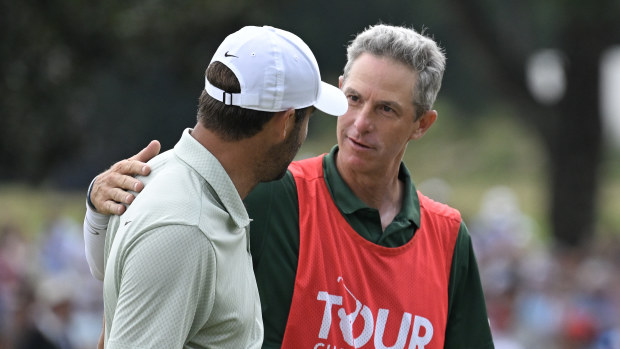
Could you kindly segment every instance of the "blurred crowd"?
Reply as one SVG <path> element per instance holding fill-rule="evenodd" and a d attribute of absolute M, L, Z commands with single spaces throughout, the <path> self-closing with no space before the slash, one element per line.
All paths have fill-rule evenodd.
<path fill-rule="evenodd" d="M 492 330 L 497 349 L 620 349 L 620 234 L 616 232 L 606 237 L 599 237 L 593 245 L 579 250 L 556 250 L 535 234 L 537 230 L 532 220 L 522 212 L 516 195 L 507 187 L 496 187 L 488 191 L 483 198 L 479 212 L 470 222 L 469 227 L 479 265 Z"/>
<path fill-rule="evenodd" d="M 86 263 L 81 225 L 66 217 L 54 217 L 49 220 L 42 231 L 32 237 L 25 234 L 21 227 L 12 223 L 0 222 L 0 349 L 95 349 L 101 331 L 103 306 L 102 297 L 102 283 L 92 277 Z"/>
<path fill-rule="evenodd" d="M 521 211 L 516 195 L 507 187 L 496 187 L 487 192 L 475 217 L 466 218 L 478 260 L 496 349 L 620 349 L 620 234 L 616 233 L 599 239 L 594 245 L 579 251 L 562 251 L 554 249 L 536 233 L 535 223 Z M 55 217 L 33 238 L 29 238 L 18 225 L 0 221 L 0 349 L 25 349 L 29 348 L 80 349 L 95 348 L 101 330 L 102 314 L 102 283 L 91 276 L 85 260 L 81 223 L 65 217 Z"/>

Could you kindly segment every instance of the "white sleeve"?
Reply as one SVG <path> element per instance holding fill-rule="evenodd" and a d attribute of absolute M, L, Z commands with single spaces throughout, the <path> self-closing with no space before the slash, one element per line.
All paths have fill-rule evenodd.
<path fill-rule="evenodd" d="M 96 279 L 103 280 L 104 274 L 104 252 L 106 232 L 110 216 L 99 213 L 92 209 L 90 205 L 86 204 L 86 213 L 84 221 L 83 233 L 84 235 L 86 257 L 91 273 Z"/>

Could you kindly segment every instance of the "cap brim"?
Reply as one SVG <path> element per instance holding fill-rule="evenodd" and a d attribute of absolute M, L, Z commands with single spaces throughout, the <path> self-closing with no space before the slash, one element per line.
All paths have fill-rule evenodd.
<path fill-rule="evenodd" d="M 318 109 L 325 113 L 336 116 L 340 116 L 346 113 L 348 107 L 348 103 L 346 97 L 342 91 L 339 88 L 321 81 L 321 91 L 317 100 L 314 106 Z"/>

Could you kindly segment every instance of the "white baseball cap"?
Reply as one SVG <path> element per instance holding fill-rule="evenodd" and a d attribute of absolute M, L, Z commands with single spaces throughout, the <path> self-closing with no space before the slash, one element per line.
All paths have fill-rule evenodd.
<path fill-rule="evenodd" d="M 218 61 L 226 65 L 235 75 L 240 82 L 241 93 L 231 93 L 214 86 L 205 78 L 205 90 L 212 97 L 226 104 L 249 109 L 272 112 L 284 111 L 290 108 L 297 109 L 313 106 L 328 114 L 339 116 L 347 111 L 348 103 L 342 91 L 336 87 L 321 81 L 318 64 L 309 47 L 297 36 L 287 31 L 267 26 L 260 27 L 247 26 L 226 37 L 213 56 L 211 62 Z"/>

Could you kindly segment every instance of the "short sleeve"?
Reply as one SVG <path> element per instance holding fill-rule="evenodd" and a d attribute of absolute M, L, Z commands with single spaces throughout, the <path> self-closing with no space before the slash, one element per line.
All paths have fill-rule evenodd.
<path fill-rule="evenodd" d="M 175 225 L 157 228 L 145 233 L 128 248 L 122 258 L 120 277 L 116 278 L 118 298 L 105 348 L 181 348 L 191 336 L 206 323 L 212 310 L 215 293 L 216 263 L 213 248 L 209 241 L 199 229 L 192 226 Z"/>

